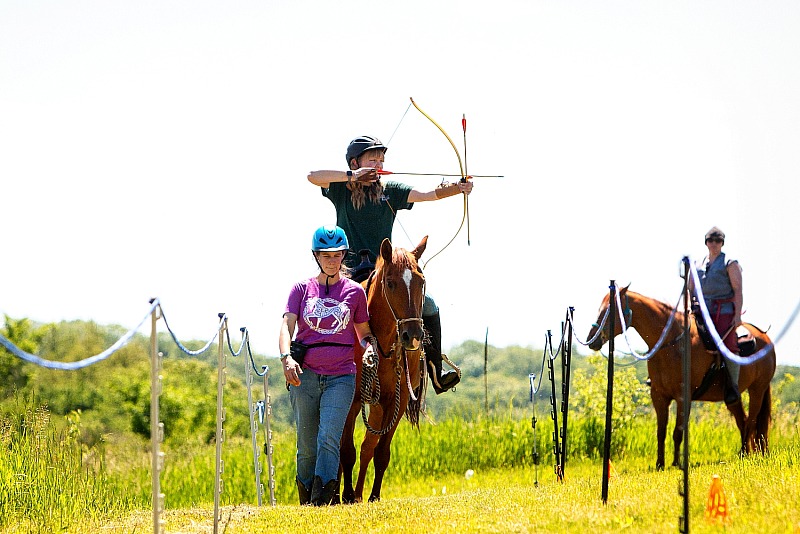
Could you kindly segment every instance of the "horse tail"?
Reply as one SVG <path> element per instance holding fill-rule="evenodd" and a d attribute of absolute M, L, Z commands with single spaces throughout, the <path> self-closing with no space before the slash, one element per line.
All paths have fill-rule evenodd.
<path fill-rule="evenodd" d="M 760 409 L 756 419 L 756 430 L 757 434 L 756 441 L 757 447 L 765 454 L 768 450 L 768 439 L 771 421 L 772 402 L 771 389 L 771 383 L 765 390 Z"/>

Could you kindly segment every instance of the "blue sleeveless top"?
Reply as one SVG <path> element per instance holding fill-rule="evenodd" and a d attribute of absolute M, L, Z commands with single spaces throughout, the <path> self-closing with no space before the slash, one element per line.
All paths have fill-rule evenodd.
<path fill-rule="evenodd" d="M 716 313 L 719 306 L 719 312 L 725 314 L 734 312 L 734 307 L 732 302 L 719 303 L 715 301 L 731 299 L 734 297 L 734 293 L 727 270 L 728 264 L 734 262 L 735 260 L 726 261 L 725 253 L 721 253 L 710 265 L 707 257 L 701 265 L 698 265 L 697 270 L 705 300 L 706 305 L 711 313 Z"/>

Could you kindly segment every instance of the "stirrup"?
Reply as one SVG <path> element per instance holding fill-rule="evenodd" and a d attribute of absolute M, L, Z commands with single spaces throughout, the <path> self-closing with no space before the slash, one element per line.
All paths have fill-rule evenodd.
<path fill-rule="evenodd" d="M 456 371 L 458 377 L 461 378 L 461 369 L 454 363 L 444 354 L 441 354 L 442 360 L 442 361 L 446 363 L 452 368 Z"/>
<path fill-rule="evenodd" d="M 431 368 L 431 379 L 435 391 L 437 395 L 453 389 L 461 380 L 461 370 L 456 366 L 442 353 L 442 360 L 447 362 L 447 363 L 456 370 L 442 371 L 442 375 L 439 375 L 433 362 L 428 362 Z M 444 385 L 442 383 L 442 379 L 446 377 L 449 379 L 448 384 Z"/>

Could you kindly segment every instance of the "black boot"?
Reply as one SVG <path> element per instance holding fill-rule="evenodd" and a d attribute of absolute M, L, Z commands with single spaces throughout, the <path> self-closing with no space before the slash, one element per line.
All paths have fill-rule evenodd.
<path fill-rule="evenodd" d="M 299 503 L 301 505 L 307 505 L 311 504 L 311 493 L 309 489 L 298 479 L 296 479 L 298 489 Z"/>
<path fill-rule="evenodd" d="M 728 406 L 735 404 L 741 401 L 741 397 L 737 385 L 731 383 L 730 382 L 726 388 L 724 400 L 725 404 Z"/>
<path fill-rule="evenodd" d="M 443 373 L 442 366 L 443 356 L 441 352 L 441 328 L 440 317 L 437 312 L 435 315 L 424 316 L 423 321 L 427 334 L 424 345 L 426 358 L 432 384 L 437 395 L 452 388 L 460 382 L 460 373 L 455 370 L 449 370 Z"/>
<path fill-rule="evenodd" d="M 330 505 L 333 498 L 338 489 L 339 483 L 338 479 L 332 479 L 323 485 L 321 478 L 318 476 L 314 476 L 313 486 L 311 494 L 311 503 L 315 506 L 325 506 Z"/>
<path fill-rule="evenodd" d="M 738 387 L 739 369 L 739 364 L 725 359 L 725 364 L 727 377 L 725 390 L 724 401 L 727 406 L 733 405 L 741 401 L 741 396 Z"/>

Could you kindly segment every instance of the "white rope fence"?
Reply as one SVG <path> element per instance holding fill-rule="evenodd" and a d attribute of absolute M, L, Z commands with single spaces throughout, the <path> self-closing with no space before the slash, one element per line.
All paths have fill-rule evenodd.
<path fill-rule="evenodd" d="M 201 349 L 191 350 L 184 346 L 169 326 L 159 300 L 153 298 L 146 314 L 136 327 L 127 332 L 109 348 L 99 354 L 74 362 L 66 362 L 45 359 L 22 350 L 0 333 L 0 344 L 11 354 L 25 361 L 44 368 L 66 371 L 73 371 L 85 368 L 107 359 L 127 345 L 150 317 L 151 322 L 150 343 L 150 374 L 151 392 L 150 415 L 153 524 L 153 533 L 160 534 L 165 524 L 162 518 L 165 502 L 165 494 L 161 491 L 160 476 L 164 469 L 165 455 L 160 449 L 164 439 L 164 424 L 160 421 L 159 402 L 162 389 L 163 354 L 158 351 L 157 324 L 161 319 L 179 349 L 189 355 L 194 356 L 207 352 L 218 339 L 218 375 L 216 433 L 216 460 L 214 498 L 214 533 L 218 533 L 220 498 L 223 488 L 224 463 L 222 459 L 222 447 L 225 440 L 224 423 L 226 417 L 223 401 L 227 373 L 226 369 L 225 340 L 231 354 L 238 357 L 246 347 L 249 358 L 245 360 L 245 377 L 250 415 L 250 427 L 253 449 L 256 490 L 258 505 L 262 506 L 262 493 L 260 451 L 256 441 L 259 423 L 264 425 L 264 449 L 267 459 L 270 494 L 270 504 L 275 507 L 275 471 L 273 463 L 272 433 L 270 428 L 271 406 L 268 385 L 269 367 L 264 365 L 260 373 L 256 367 L 249 342 L 249 333 L 242 327 L 243 339 L 238 351 L 233 351 L 227 325 L 228 319 L 225 314 L 218 314 L 219 323 L 212 337 Z M 254 403 L 251 388 L 253 373 L 264 378 L 264 398 Z M 258 413 L 258 419 L 253 418 Z"/>

